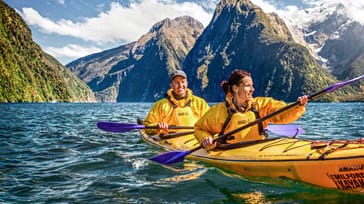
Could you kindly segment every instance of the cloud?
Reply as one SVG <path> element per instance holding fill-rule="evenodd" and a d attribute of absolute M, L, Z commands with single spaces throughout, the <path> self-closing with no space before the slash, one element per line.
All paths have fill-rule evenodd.
<path fill-rule="evenodd" d="M 319 11 L 334 12 L 336 5 L 340 3 L 345 6 L 345 15 L 349 18 L 355 21 L 364 25 L 364 12 L 362 12 L 364 9 L 364 2 L 355 0 L 302 0 L 302 3 L 307 7 L 303 9 L 299 8 L 295 5 L 287 5 L 282 8 L 278 8 L 278 6 L 269 0 L 252 0 L 253 3 L 259 6 L 266 12 L 274 12 L 284 19 L 288 25 L 304 25 L 308 22 L 313 21 L 319 21 L 325 16 L 320 13 L 320 16 L 316 15 L 311 15 L 313 10 L 320 8 L 324 8 Z M 311 12 L 306 12 L 310 10 Z"/>
<path fill-rule="evenodd" d="M 345 8 L 345 12 L 346 16 L 354 21 L 358 22 L 363 25 L 364 25 L 364 11 L 363 13 L 364 5 L 364 1 L 352 0 L 322 0 L 318 1 L 310 0 L 306 0 L 306 1 L 308 5 L 317 6 L 315 7 L 319 6 L 324 5 L 322 6 L 328 5 L 343 4 Z"/>
<path fill-rule="evenodd" d="M 46 52 L 58 58 L 59 57 L 63 57 L 70 58 L 68 57 L 74 58 L 78 58 L 83 57 L 90 54 L 91 53 L 95 53 L 103 51 L 99 48 L 95 47 L 85 47 L 78 45 L 74 44 L 70 44 L 62 48 L 55 47 L 48 46 L 50 47 L 44 47 L 45 52 Z"/>
<path fill-rule="evenodd" d="M 308 21 L 308 18 L 303 9 L 301 9 L 296 5 L 290 5 L 284 4 L 284 6 L 277 4 L 279 3 L 274 1 L 268 0 L 251 0 L 254 4 L 262 8 L 265 13 L 271 13 L 273 12 L 278 14 L 285 22 L 288 26 L 293 25 L 301 25 Z"/>
<path fill-rule="evenodd" d="M 58 3 L 62 5 L 66 4 L 65 3 L 65 0 L 57 0 Z"/>
<path fill-rule="evenodd" d="M 194 17 L 206 26 L 209 22 L 213 14 L 206 12 L 203 7 L 195 3 L 191 2 L 177 3 L 174 1 L 150 0 L 142 0 L 141 2 L 135 3 L 131 3 L 129 7 L 125 7 L 118 3 L 111 3 L 109 11 L 100 12 L 96 17 L 85 18 L 79 21 L 63 19 L 55 21 L 43 16 L 37 11 L 32 8 L 23 8 L 21 14 L 28 24 L 37 28 L 42 32 L 49 34 L 55 34 L 77 38 L 86 41 L 90 41 L 100 43 L 100 44 L 108 42 L 121 42 L 119 41 L 129 42 L 134 41 L 144 34 L 156 23 L 168 17 L 172 19 L 179 16 L 186 15 Z"/>
<path fill-rule="evenodd" d="M 262 8 L 265 13 L 275 12 L 278 11 L 277 6 L 271 3 L 271 1 L 263 0 L 251 0 L 252 3 L 256 5 L 257 5 Z"/>

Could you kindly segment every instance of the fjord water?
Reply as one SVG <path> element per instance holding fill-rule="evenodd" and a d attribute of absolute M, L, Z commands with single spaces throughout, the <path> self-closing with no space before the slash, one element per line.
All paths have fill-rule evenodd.
<path fill-rule="evenodd" d="M 136 118 L 144 118 L 152 104 L 145 103 L 40 103 L 38 104 L 0 104 L 0 203 L 171 203 L 331 203 L 357 203 L 364 200 L 364 195 L 360 195 L 322 188 L 286 179 L 258 178 L 254 179 L 240 177 L 229 172 L 225 172 L 204 163 L 189 161 L 170 168 L 148 161 L 149 157 L 159 154 L 160 150 L 150 146 L 142 141 L 137 130 L 124 133 L 111 133 L 100 130 L 96 126 L 97 121 L 111 121 L 135 123 Z M 320 140 L 331 139 L 356 139 L 364 137 L 364 103 L 309 103 L 306 113 L 296 124 L 300 124 L 307 132 L 299 138 Z"/>

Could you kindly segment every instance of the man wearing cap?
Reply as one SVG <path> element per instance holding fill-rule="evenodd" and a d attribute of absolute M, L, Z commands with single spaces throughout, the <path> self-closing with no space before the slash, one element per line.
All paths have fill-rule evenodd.
<path fill-rule="evenodd" d="M 168 125 L 185 126 L 189 126 L 193 127 L 195 123 L 209 108 L 209 107 L 205 100 L 201 98 L 194 95 L 191 90 L 187 88 L 188 86 L 187 75 L 181 70 L 175 70 L 171 75 L 170 85 L 171 89 L 169 89 L 165 95 L 165 98 L 161 99 L 154 104 L 144 121 L 144 125 L 149 126 L 154 125 L 158 125 L 160 129 L 148 129 L 145 131 L 149 134 L 165 134 L 169 132 Z M 180 131 L 181 132 L 187 130 L 176 130 L 176 132 Z"/>

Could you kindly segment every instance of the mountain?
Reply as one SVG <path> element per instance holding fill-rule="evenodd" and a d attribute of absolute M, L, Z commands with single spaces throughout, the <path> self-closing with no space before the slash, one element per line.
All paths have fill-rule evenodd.
<path fill-rule="evenodd" d="M 323 4 L 317 7 L 306 10 L 306 14 L 312 18 L 302 25 L 300 27 L 304 41 L 311 49 L 313 53 L 320 58 L 320 62 L 331 71 L 340 79 L 346 78 L 339 73 L 344 69 L 348 69 L 347 65 L 351 64 L 359 58 L 364 53 L 364 37 L 362 34 L 364 30 L 364 26 L 358 22 L 353 20 L 347 16 L 347 8 L 342 4 L 333 2 L 329 4 Z"/>
<path fill-rule="evenodd" d="M 322 66 L 326 68 L 339 80 L 346 80 L 364 74 L 364 25 L 348 17 L 349 9 L 342 4 L 335 2 L 327 2 L 316 7 L 304 10 L 308 20 L 304 24 L 297 26 L 300 29 L 292 28 L 300 31 L 296 33 L 298 38 L 303 40 L 299 41 L 309 48 L 314 56 L 316 56 L 318 62 L 322 64 Z M 362 81 L 352 85 L 358 93 L 364 93 L 364 82 Z"/>
<path fill-rule="evenodd" d="M 222 0 L 217 6 L 213 17 L 209 25 L 204 29 L 200 23 L 190 17 L 185 16 L 171 20 L 167 19 L 154 25 L 152 29 L 137 41 L 109 50 L 84 57 L 66 65 L 70 69 L 86 82 L 96 94 L 98 101 L 109 102 L 128 102 L 151 101 L 161 98 L 169 87 L 168 74 L 175 69 L 182 69 L 188 74 L 189 86 L 195 94 L 203 97 L 210 102 L 222 101 L 225 97 L 220 85 L 221 81 L 226 80 L 234 69 L 245 69 L 251 72 L 254 78 L 255 96 L 271 96 L 278 99 L 288 101 L 296 101 L 298 96 L 317 92 L 342 79 L 333 75 L 331 71 L 322 67 L 321 61 L 314 57 L 307 43 L 297 42 L 283 20 L 275 13 L 264 13 L 262 9 L 247 0 Z M 319 98 L 324 101 L 364 101 L 363 86 L 357 84 L 353 86 L 348 86 Z M 355 71 L 342 72 L 342 77 L 353 78 L 350 74 L 357 76 Z M 353 67 L 360 67 L 362 57 L 358 57 Z"/>
<path fill-rule="evenodd" d="M 95 101 L 94 95 L 85 83 L 79 79 L 72 73 L 51 56 L 43 52 L 39 46 L 32 40 L 31 32 L 29 28 L 20 16 L 10 7 L 2 1 L 0 1 L 0 17 L 1 15 L 0 29 L 0 102 L 52 102 L 56 101 L 61 102 L 84 102 Z"/>
<path fill-rule="evenodd" d="M 119 47 L 94 54 L 78 59 L 66 65 L 66 67 L 78 76 L 82 80 L 88 84 L 95 94 L 97 100 L 101 102 L 116 102 L 117 97 L 120 83 L 124 76 L 133 65 L 127 61 L 133 61 L 131 55 L 131 50 L 135 43 L 133 42 Z M 118 70 L 119 66 L 126 66 L 124 67 Z"/>
<path fill-rule="evenodd" d="M 166 19 L 155 24 L 148 33 L 144 35 L 136 41 L 113 49 L 81 58 L 66 65 L 71 71 L 75 73 L 88 84 L 95 93 L 98 100 L 104 102 L 147 101 L 154 101 L 164 95 L 169 87 L 169 79 L 168 75 L 175 69 L 181 69 L 181 64 L 187 54 L 203 30 L 203 25 L 192 17 L 184 16 L 173 19 Z"/>
<path fill-rule="evenodd" d="M 196 94 L 208 99 L 210 101 L 220 101 L 224 100 L 225 96 L 220 86 L 221 81 L 227 80 L 231 72 L 235 69 L 244 69 L 251 72 L 254 80 L 255 92 L 255 96 L 271 96 L 275 98 L 287 101 L 295 101 L 298 96 L 315 92 L 322 89 L 335 82 L 335 78 L 319 65 L 311 55 L 307 48 L 295 42 L 289 30 L 283 21 L 275 14 L 265 14 L 262 9 L 247 0 L 222 0 L 217 6 L 212 20 L 196 42 L 194 46 L 187 56 L 183 64 L 183 68 L 192 79 L 190 85 Z M 326 100 L 339 100 L 340 98 L 334 95 L 326 96 Z"/>

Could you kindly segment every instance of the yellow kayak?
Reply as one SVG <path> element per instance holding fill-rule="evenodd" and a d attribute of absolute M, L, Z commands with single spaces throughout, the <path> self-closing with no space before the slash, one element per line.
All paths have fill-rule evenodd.
<path fill-rule="evenodd" d="M 232 171 L 243 176 L 271 177 L 275 178 L 280 177 L 284 177 L 323 187 L 360 192 L 364 192 L 364 139 L 354 140 L 318 141 L 287 138 L 269 138 L 265 140 L 254 141 L 242 143 L 233 147 L 225 147 L 228 149 L 216 149 L 211 151 L 207 151 L 202 148 L 187 155 L 186 158 L 193 160 L 202 161 L 215 166 Z M 164 138 L 148 135 L 141 131 L 141 136 L 144 141 L 167 151 L 184 150 L 188 150 L 200 146 L 193 135 L 189 135 L 172 138 Z"/>

